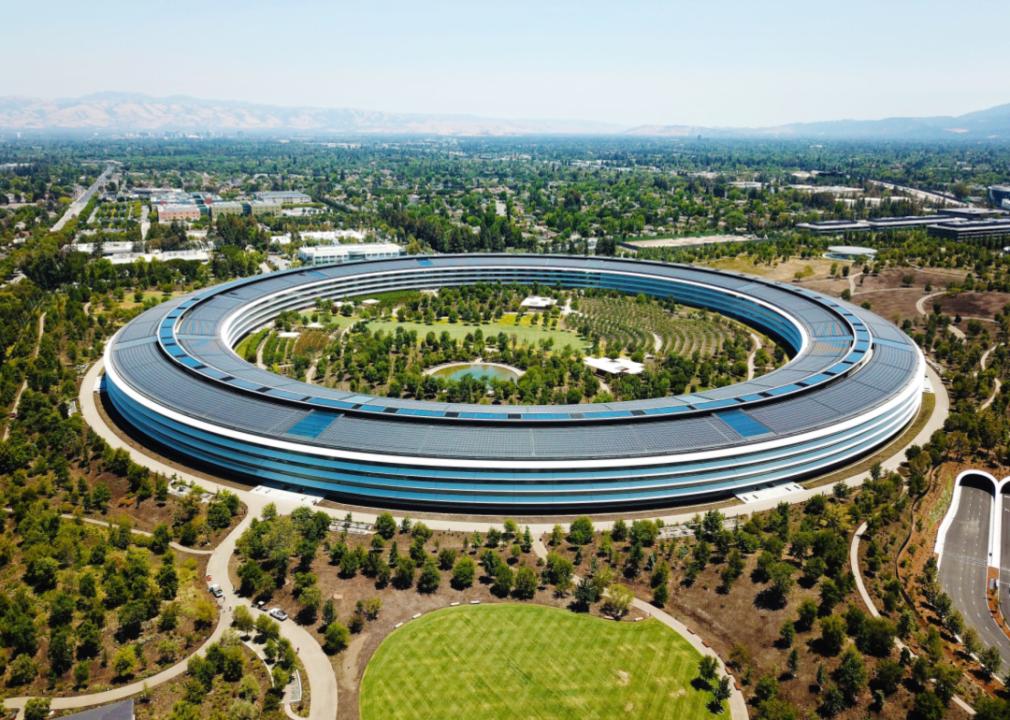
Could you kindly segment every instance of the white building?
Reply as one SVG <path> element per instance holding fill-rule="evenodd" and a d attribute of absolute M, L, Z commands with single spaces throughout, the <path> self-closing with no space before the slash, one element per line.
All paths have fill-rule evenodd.
<path fill-rule="evenodd" d="M 540 296 L 530 296 L 521 301 L 521 307 L 526 309 L 535 310 L 545 310 L 556 304 L 555 298 Z"/>
<path fill-rule="evenodd" d="M 298 254 L 299 258 L 304 264 L 315 265 L 395 258 L 403 255 L 403 248 L 393 243 L 368 243 L 366 244 L 348 244 L 302 247 Z"/>
<path fill-rule="evenodd" d="M 644 369 L 644 365 L 626 358 L 621 357 L 614 359 L 603 357 L 584 357 L 584 363 L 598 373 L 612 375 L 637 375 L 642 373 Z"/>
<path fill-rule="evenodd" d="M 366 234 L 364 230 L 344 229 L 339 230 L 313 231 L 303 231 L 299 233 L 302 242 L 309 244 L 333 244 L 346 241 L 365 242 Z"/>
<path fill-rule="evenodd" d="M 132 252 L 134 248 L 134 241 L 106 241 L 99 244 L 102 255 L 106 256 L 115 254 Z M 82 243 L 76 243 L 71 246 L 72 251 L 88 254 L 93 254 L 95 251 L 95 243 L 87 242 Z"/>
<path fill-rule="evenodd" d="M 299 191 L 288 191 L 264 191 L 253 193 L 257 199 L 281 205 L 294 205 L 312 203 L 311 197 L 304 193 Z"/>

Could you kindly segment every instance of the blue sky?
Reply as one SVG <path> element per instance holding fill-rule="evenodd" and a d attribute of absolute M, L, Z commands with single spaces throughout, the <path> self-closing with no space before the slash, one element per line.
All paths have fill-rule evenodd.
<path fill-rule="evenodd" d="M 762 125 L 805 120 L 961 113 L 1010 102 L 1005 1 L 975 0 L 970 3 L 899 0 L 648 2 L 563 2 L 512 0 L 505 2 L 353 2 L 177 1 L 8 2 L 4 12 L 3 65 L 15 69 L 0 76 L 0 95 L 62 97 L 111 90 L 297 105 L 344 107 L 403 112 L 448 112 L 519 118 L 578 118 L 627 125 L 645 124 Z"/>

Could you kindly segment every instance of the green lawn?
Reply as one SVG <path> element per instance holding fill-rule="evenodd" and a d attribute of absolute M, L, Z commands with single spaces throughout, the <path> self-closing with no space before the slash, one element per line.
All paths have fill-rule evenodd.
<path fill-rule="evenodd" d="M 532 327 L 525 322 L 517 325 L 511 317 L 506 315 L 502 320 L 478 325 L 469 325 L 461 323 L 449 323 L 443 319 L 430 325 L 417 322 L 399 322 L 394 320 L 369 322 L 369 327 L 373 332 L 379 330 L 392 333 L 400 326 L 406 331 L 416 330 L 420 341 L 431 331 L 437 335 L 446 330 L 453 339 L 461 339 L 479 327 L 486 337 L 503 332 L 510 337 L 515 334 L 521 344 L 537 344 L 540 340 L 553 339 L 555 348 L 559 349 L 566 345 L 584 351 L 589 345 L 571 331 L 544 329 L 540 326 Z"/>
<path fill-rule="evenodd" d="M 712 696 L 691 686 L 700 656 L 681 636 L 654 620 L 620 623 L 539 605 L 495 604 L 444 609 L 411 621 L 384 640 L 367 666 L 361 689 L 361 720 L 428 719 L 492 720 L 522 718 L 576 718 L 580 720 L 621 718 L 688 720 L 713 717 L 706 706 Z"/>

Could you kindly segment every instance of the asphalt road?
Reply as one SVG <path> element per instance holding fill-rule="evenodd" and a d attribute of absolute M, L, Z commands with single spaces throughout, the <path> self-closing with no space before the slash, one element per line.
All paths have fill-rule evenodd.
<path fill-rule="evenodd" d="M 81 213 L 95 193 L 108 181 L 116 167 L 110 163 L 89 188 L 78 198 L 70 204 L 61 218 L 52 226 L 51 231 L 56 232 L 62 229 L 67 222 L 72 218 L 76 217 Z"/>
<path fill-rule="evenodd" d="M 986 584 L 988 556 L 988 539 L 990 530 L 992 494 L 985 490 L 965 485 L 962 490 L 957 514 L 947 534 L 939 570 L 940 584 L 951 598 L 954 607 L 961 612 L 966 624 L 974 628 L 985 645 L 995 646 L 1000 649 L 1005 667 L 1010 665 L 1010 639 L 1005 636 L 990 614 L 986 600 Z"/>
<path fill-rule="evenodd" d="M 1010 494 L 1003 493 L 1000 499 L 1002 516 L 1001 548 L 1000 588 L 999 592 L 1000 604 L 1004 618 L 1010 618 Z M 1006 664 L 1008 659 L 1004 658 Z"/>

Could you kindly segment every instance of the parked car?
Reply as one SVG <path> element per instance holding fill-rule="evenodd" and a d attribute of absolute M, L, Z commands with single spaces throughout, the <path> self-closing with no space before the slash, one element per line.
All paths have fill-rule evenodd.
<path fill-rule="evenodd" d="M 288 617 L 287 613 L 280 608 L 276 607 L 270 609 L 268 613 L 271 617 L 279 621 L 285 621 Z"/>
<path fill-rule="evenodd" d="M 220 598 L 223 597 L 223 591 L 219 584 L 213 584 L 208 587 L 209 592 L 216 598 Z"/>

